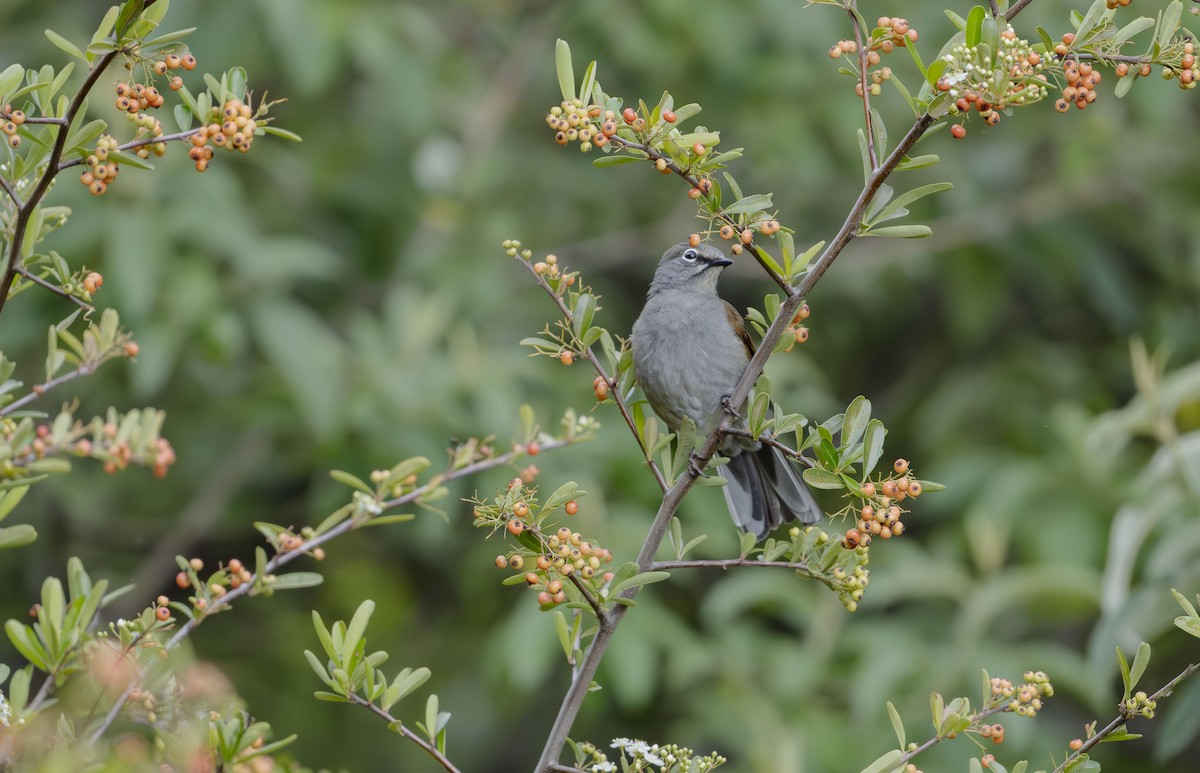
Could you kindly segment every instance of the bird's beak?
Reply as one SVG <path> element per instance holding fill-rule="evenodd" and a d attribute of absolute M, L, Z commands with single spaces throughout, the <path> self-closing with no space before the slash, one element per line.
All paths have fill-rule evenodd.
<path fill-rule="evenodd" d="M 713 267 L 725 267 L 733 264 L 734 261 L 732 259 L 722 257 L 722 258 L 714 259 L 709 263 Z"/>

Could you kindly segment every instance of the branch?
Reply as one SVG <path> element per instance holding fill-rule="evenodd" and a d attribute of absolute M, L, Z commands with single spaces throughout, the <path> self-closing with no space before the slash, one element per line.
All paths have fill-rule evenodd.
<path fill-rule="evenodd" d="M 356 694 L 351 692 L 347 696 L 352 702 L 367 708 L 377 715 L 389 722 L 390 726 L 423 749 L 449 773 L 462 773 L 443 754 L 431 744 L 420 737 L 385 710 Z"/>
<path fill-rule="evenodd" d="M 21 202 L 14 189 L 7 179 L 0 174 L 0 187 L 9 195 L 17 209 L 20 210 L 23 206 L 23 202 Z"/>
<path fill-rule="evenodd" d="M 1018 0 L 1010 6 L 1008 13 L 1003 17 L 1008 21 L 1010 21 L 1027 6 L 1029 5 L 1032 0 Z"/>
<path fill-rule="evenodd" d="M 867 51 L 864 42 L 864 35 L 859 23 L 859 16 L 856 6 L 856 0 L 849 0 L 846 7 L 847 12 L 850 17 L 858 54 L 859 66 L 859 79 L 864 112 L 864 117 L 866 141 L 870 166 L 873 171 L 878 165 L 878 159 L 873 128 L 873 122 L 870 106 L 870 93 L 867 81 Z M 994 8 L 996 0 L 991 0 Z"/>
<path fill-rule="evenodd" d="M 995 19 L 999 19 L 1001 15 L 998 5 L 997 0 L 988 0 L 992 17 Z"/>
<path fill-rule="evenodd" d="M 156 137 L 145 137 L 125 143 L 118 147 L 118 151 L 126 151 L 149 145 L 186 139 L 199 132 L 203 126 L 193 129 Z M 76 158 L 69 161 L 63 162 L 58 166 L 58 172 L 84 163 L 86 159 Z"/>
<path fill-rule="evenodd" d="M 596 615 L 598 620 L 602 623 L 606 620 L 606 614 L 591 591 L 578 578 L 574 572 L 567 577 L 579 590 Z"/>
<path fill-rule="evenodd" d="M 5 416 L 34 401 L 48 391 L 56 387 L 80 377 L 92 374 L 101 362 L 82 364 L 76 369 L 34 387 L 30 393 L 0 409 L 0 417 Z"/>
<path fill-rule="evenodd" d="M 652 571 L 688 568 L 713 568 L 726 569 L 742 567 L 775 568 L 784 568 L 791 569 L 801 572 L 810 573 L 807 565 L 802 562 L 766 561 L 744 558 L 736 559 L 710 560 L 674 560 L 653 562 L 650 567 Z"/>
<path fill-rule="evenodd" d="M 18 209 L 12 233 L 9 254 L 0 283 L 0 312 L 6 303 L 18 265 L 28 223 L 33 211 L 47 191 L 53 179 L 59 170 L 59 165 L 65 146 L 70 125 L 103 72 L 120 51 L 114 50 L 103 55 L 97 62 L 68 106 L 58 130 L 54 145 L 48 157 L 45 170 L 22 207 Z"/>
<path fill-rule="evenodd" d="M 619 393 L 615 379 L 610 377 L 590 346 L 583 346 L 581 352 L 608 385 L 610 394 L 630 430 L 634 436 L 661 490 L 665 492 L 669 487 L 664 476 L 643 442 L 636 425 L 623 398 Z M 537 283 L 555 302 L 571 330 L 575 330 L 573 313 L 562 298 L 533 267 L 531 263 L 524 258 L 518 258 L 519 262 L 526 268 Z"/>
<path fill-rule="evenodd" d="M 558 773 L 586 773 L 588 772 L 575 767 L 559 764 L 555 764 L 550 766 L 549 770 Z"/>
<path fill-rule="evenodd" d="M 741 437 L 756 440 L 779 450 L 785 454 L 809 467 L 815 467 L 817 463 L 796 450 L 780 442 L 773 436 L 766 432 L 756 436 L 746 430 L 730 427 L 724 430 L 724 435 Z"/>
<path fill-rule="evenodd" d="M 935 119 L 927 114 L 917 120 L 885 161 L 871 173 L 841 228 L 781 307 L 730 397 L 731 404 L 739 405 L 747 399 L 750 390 L 761 374 L 769 356 L 804 299 L 855 235 L 867 207 L 885 180 L 922 135 L 935 123 Z M 539 773 L 552 770 L 559 759 L 568 734 L 587 694 L 590 684 L 618 626 L 628 607 L 617 605 L 612 607 L 606 620 L 602 621 L 566 694 L 535 770 Z M 697 474 L 716 452 L 720 439 L 729 427 L 730 416 L 718 407 L 724 415 L 697 455 L 695 470 L 690 467 L 665 494 L 636 561 L 639 572 L 648 571 L 667 531 L 671 519 L 695 482 Z M 635 588 L 626 597 L 637 595 Z"/>
<path fill-rule="evenodd" d="M 33 274 L 22 267 L 18 266 L 14 271 L 29 281 L 30 281 L 70 301 L 81 308 L 89 312 L 94 312 L 96 308 L 76 296 L 67 292 L 60 287 L 41 278 Z"/>
<path fill-rule="evenodd" d="M 436 476 L 428 482 L 401 496 L 378 503 L 382 508 L 388 509 L 416 501 L 443 483 L 507 464 L 524 452 L 512 451 L 505 454 L 480 461 Z M 337 537 L 368 524 L 370 520 L 347 519 L 327 531 L 304 542 L 294 550 L 279 552 L 265 564 L 265 574 L 270 575 L 283 566 Z M 249 581 L 228 591 L 223 595 L 212 599 L 203 613 L 185 622 L 163 646 L 166 651 L 172 649 L 184 639 L 210 614 L 229 605 L 235 600 L 252 593 L 261 578 L 255 573 Z M 110 709 L 104 720 L 91 734 L 90 743 L 96 743 L 112 724 L 137 683 L 136 679 L 131 681 Z M 543 445 L 541 451 L 549 451 L 569 445 L 579 441 L 572 439 L 552 440 Z"/>
<path fill-rule="evenodd" d="M 1063 773 L 1071 762 L 1078 758 L 1126 723 L 1130 718 L 1123 704 L 1119 708 L 1118 715 L 1107 725 L 1093 736 L 1085 741 L 1079 749 L 1068 755 L 1061 765 L 1055 768 L 1054 773 Z M 1200 663 L 1192 663 L 1173 679 L 1149 697 L 1149 700 L 1156 701 L 1171 694 L 1180 683 L 1200 671 Z"/>

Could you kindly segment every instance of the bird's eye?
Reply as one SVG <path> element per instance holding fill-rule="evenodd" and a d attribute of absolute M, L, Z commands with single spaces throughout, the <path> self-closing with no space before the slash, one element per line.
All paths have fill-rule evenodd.
<path fill-rule="evenodd" d="M 681 256 L 681 260 L 686 263 L 691 264 L 695 263 L 698 258 L 698 252 L 694 249 L 686 249 Z"/>

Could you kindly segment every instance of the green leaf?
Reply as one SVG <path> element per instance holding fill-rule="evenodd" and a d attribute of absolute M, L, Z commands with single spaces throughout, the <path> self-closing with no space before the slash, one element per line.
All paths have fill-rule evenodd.
<path fill-rule="evenodd" d="M 879 419 L 872 419 L 865 429 L 863 441 L 864 445 L 863 456 L 864 461 L 862 475 L 863 481 L 873 471 L 883 453 L 884 441 L 887 430 Z"/>
<path fill-rule="evenodd" d="M 1156 41 L 1160 49 L 1168 47 L 1172 38 L 1179 26 L 1183 10 L 1181 0 L 1172 0 L 1164 10 L 1157 34 Z"/>
<path fill-rule="evenodd" d="M 323 581 L 323 575 L 313 572 L 293 572 L 287 574 L 277 575 L 275 580 L 271 583 L 271 587 L 276 590 L 306 588 L 320 585 Z"/>
<path fill-rule="evenodd" d="M 633 156 L 612 154 L 598 157 L 593 160 L 593 165 L 597 167 L 607 167 L 630 163 L 635 163 L 645 160 Z"/>
<path fill-rule="evenodd" d="M 21 485 L 11 489 L 5 493 L 0 493 L 0 521 L 3 521 L 23 498 L 29 489 L 29 485 Z"/>
<path fill-rule="evenodd" d="M 1143 641 L 1139 644 L 1129 671 L 1129 686 L 1130 690 L 1135 689 L 1137 684 L 1144 673 L 1149 663 L 1151 652 L 1151 648 L 1149 644 Z"/>
<path fill-rule="evenodd" d="M 1036 27 L 1036 29 L 1038 35 L 1047 52 L 1053 51 L 1055 44 L 1047 31 L 1040 25 Z"/>
<path fill-rule="evenodd" d="M 1124 689 L 1123 701 L 1128 699 L 1131 693 L 1130 669 L 1126 657 L 1119 646 L 1116 649 L 1118 662 L 1122 677 Z"/>
<path fill-rule="evenodd" d="M 375 491 L 363 481 L 350 473 L 340 470 L 331 470 L 330 475 L 333 479 L 345 485 L 358 490 L 373 497 L 375 495 Z"/>
<path fill-rule="evenodd" d="M 585 71 L 582 83 L 579 90 L 578 99 L 583 102 L 586 107 L 591 101 L 592 93 L 595 86 L 595 75 L 597 64 L 594 59 L 589 64 Z"/>
<path fill-rule="evenodd" d="M 556 40 L 555 61 L 557 76 L 563 99 L 568 101 L 574 99 L 576 95 L 572 59 L 569 44 L 561 38 Z"/>
<path fill-rule="evenodd" d="M 554 617 L 556 632 L 566 658 L 570 660 L 573 650 L 569 628 L 565 615 L 559 610 L 555 610 Z"/>
<path fill-rule="evenodd" d="M 31 664 L 40 670 L 49 671 L 49 656 L 45 649 L 35 635 L 32 628 L 10 619 L 5 623 L 5 630 L 14 646 Z"/>
<path fill-rule="evenodd" d="M 917 187 L 898 196 L 886 206 L 881 209 L 872 219 L 877 222 L 888 219 L 888 214 L 903 208 L 925 196 L 952 189 L 953 185 L 949 182 L 938 182 Z"/>
<path fill-rule="evenodd" d="M 1145 30 L 1154 27 L 1155 23 L 1154 19 L 1147 17 L 1139 17 L 1119 29 L 1114 38 L 1114 42 L 1118 44 L 1122 43 L 1139 34 Z"/>
<path fill-rule="evenodd" d="M 303 140 L 301 136 L 293 132 L 272 125 L 260 126 L 257 131 L 261 131 L 265 134 L 279 137 L 286 140 L 294 142 L 302 142 Z"/>
<path fill-rule="evenodd" d="M 846 410 L 843 422 L 844 430 L 842 434 L 841 447 L 843 452 L 851 448 L 862 437 L 871 418 L 871 405 L 869 400 L 861 395 L 853 400 Z"/>
<path fill-rule="evenodd" d="M 356 611 L 347 627 L 342 649 L 340 653 L 343 667 L 347 665 L 351 656 L 361 640 L 375 608 L 375 603 L 369 599 L 362 602 Z"/>
<path fill-rule="evenodd" d="M 136 18 L 143 12 L 145 0 L 125 0 L 122 4 L 115 25 L 115 34 L 118 38 L 124 35 L 132 22 Z"/>
<path fill-rule="evenodd" d="M 803 471 L 802 476 L 805 482 L 812 487 L 820 489 L 832 490 L 844 488 L 840 476 L 835 473 L 819 468 L 808 468 Z"/>
<path fill-rule="evenodd" d="M 890 700 L 886 705 L 892 725 L 898 740 L 898 746 L 902 749 L 907 745 L 904 726 L 899 713 Z"/>
<path fill-rule="evenodd" d="M 976 5 L 969 11 L 965 31 L 965 43 L 968 48 L 976 46 L 980 43 L 982 35 L 982 28 L 984 20 L 987 15 L 986 9 L 982 6 Z"/>
<path fill-rule="evenodd" d="M 670 573 L 665 571 L 648 571 L 630 577 L 617 584 L 613 585 L 609 592 L 612 596 L 624 591 L 640 587 L 665 580 L 670 577 Z"/>
<path fill-rule="evenodd" d="M 26 524 L 21 524 L 14 526 L 0 529 L 0 549 L 6 549 L 23 547 L 35 541 L 37 537 L 37 533 L 33 526 Z"/>
<path fill-rule="evenodd" d="M 902 758 L 904 753 L 898 749 L 893 749 L 877 759 L 867 767 L 863 769 L 861 773 L 882 773 L 893 770 Z"/>
<path fill-rule="evenodd" d="M 19 64 L 13 64 L 0 73 L 0 99 L 5 98 L 16 88 L 18 87 L 24 78 L 25 72 L 23 66 Z"/>
<path fill-rule="evenodd" d="M 772 207 L 772 194 L 752 194 L 739 199 L 724 209 L 725 214 L 732 215 L 758 212 L 768 209 Z"/>
<path fill-rule="evenodd" d="M 1196 609 L 1187 598 L 1175 589 L 1172 587 L 1171 592 L 1177 602 L 1187 614 L 1193 617 L 1199 616 Z"/>
<path fill-rule="evenodd" d="M 860 235 L 869 236 L 901 238 L 926 238 L 932 234 L 932 229 L 925 225 L 899 225 L 871 229 L 861 233 Z"/>
<path fill-rule="evenodd" d="M 580 293 L 572 314 L 573 327 L 576 335 L 580 336 L 590 327 L 596 308 L 596 302 L 595 297 L 588 293 Z"/>
<path fill-rule="evenodd" d="M 50 29 L 46 29 L 44 33 L 51 43 L 66 53 L 72 56 L 86 61 L 86 54 L 73 43 L 58 33 Z"/>

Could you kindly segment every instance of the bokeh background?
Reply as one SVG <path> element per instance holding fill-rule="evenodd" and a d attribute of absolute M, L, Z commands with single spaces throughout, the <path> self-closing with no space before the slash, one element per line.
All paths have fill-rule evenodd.
<path fill-rule="evenodd" d="M 723 131 L 723 146 L 749 149 L 733 169 L 746 190 L 770 191 L 801 246 L 830 236 L 861 185 L 855 132 L 862 108 L 825 50 L 849 31 L 838 12 L 784 0 L 733 3 L 320 0 L 176 1 L 166 26 L 200 28 L 190 40 L 204 70 L 244 64 L 254 90 L 285 98 L 278 124 L 304 136 L 302 145 L 266 138 L 247 156 L 221 157 L 201 176 L 174 147 L 154 174 L 130 171 L 99 201 L 68 179 L 53 194 L 76 212 L 50 246 L 106 275 L 99 302 L 116 306 L 142 346 L 138 363 L 114 363 L 77 389 L 84 409 L 164 407 L 179 462 L 165 481 L 140 470 L 110 478 L 91 465 L 36 488 L 19 511 L 43 536 L 0 564 L 0 615 L 23 617 L 43 578 L 78 554 L 95 575 L 139 583 L 132 608 L 170 587 L 176 552 L 212 561 L 253 555 L 255 519 L 300 526 L 321 519 L 346 493 L 326 473 L 335 466 L 362 475 L 413 454 L 440 460 L 451 437 L 517 434 L 516 406 L 528 401 L 548 423 L 569 406 L 591 410 L 591 373 L 528 356 L 517 344 L 553 314 L 497 244 L 512 237 L 583 270 L 604 297 L 600 323 L 623 335 L 635 318 L 658 253 L 699 226 L 682 185 L 635 165 L 597 171 L 575 150 L 555 147 L 541 119 L 557 98 L 553 40 L 568 38 L 580 63 L 596 57 L 608 92 L 653 101 L 664 89 L 706 108 L 698 123 Z M 1011 719 L 999 759 L 1048 766 L 1090 718 L 1111 718 L 1119 686 L 1113 649 L 1149 639 L 1156 651 L 1145 682 L 1158 686 L 1196 657 L 1198 643 L 1170 625 L 1178 611 L 1167 589 L 1200 592 L 1200 225 L 1196 215 L 1198 95 L 1152 77 L 1119 102 L 1109 90 L 1087 111 L 1022 110 L 991 130 L 975 120 L 961 143 L 941 132 L 920 145 L 943 163 L 898 179 L 902 185 L 950 179 L 956 190 L 923 201 L 913 216 L 936 233 L 925 241 L 864 240 L 851 246 L 812 296 L 812 340 L 768 369 L 787 407 L 823 421 L 861 392 L 889 427 L 888 449 L 949 490 L 920 499 L 906 535 L 873 551 L 873 582 L 858 612 L 848 616 L 830 593 L 784 572 L 681 573 L 647 591 L 623 625 L 573 735 L 602 744 L 619 735 L 722 751 L 735 771 L 857 771 L 894 743 L 883 703 L 893 699 L 916 738 L 928 736 L 928 693 L 977 695 L 980 667 L 1016 678 L 1027 668 L 1049 671 L 1058 693 L 1035 721 Z M 433 770 L 434 764 L 365 712 L 317 701 L 302 649 L 317 647 L 309 612 L 345 619 L 365 597 L 379 603 L 368 638 L 401 665 L 429 665 L 434 679 L 398 715 L 418 720 L 429 688 L 453 714 L 448 749 L 463 770 L 504 773 L 532 766 L 568 680 L 549 617 L 490 565 L 499 547 L 474 529 L 460 497 L 489 492 L 512 474 L 501 469 L 455 487 L 444 514 L 344 538 L 330 546 L 323 587 L 249 601 L 205 624 L 193 638 L 196 655 L 226 669 L 255 715 L 301 737 L 293 752 L 314 770 Z M 545 486 L 574 478 L 589 492 L 579 519 L 619 556 L 633 556 L 655 509 L 657 492 L 611 405 L 599 407 L 600 439 L 538 460 Z M 1101 747 L 1105 771 L 1187 771 L 1200 767 L 1200 680 L 1165 701 L 1142 742 Z M 76 40 L 90 35 L 105 3 L 0 0 L 0 65 L 62 60 L 41 33 L 48 26 Z M 56 298 L 27 292 L 5 310 L 0 347 L 36 378 L 47 328 L 65 312 Z M 700 555 L 732 556 L 736 540 L 717 491 L 697 490 L 681 511 L 687 532 L 711 534 Z M 866 3 L 865 16 L 910 12 L 927 61 L 951 30 L 938 5 Z M 723 290 L 739 307 L 760 303 L 770 284 L 745 260 L 728 274 Z M 1022 36 L 1063 31 L 1071 3 L 1039 0 L 1019 19 Z M 963 740 L 922 757 L 924 770 L 959 770 L 974 747 Z M 1165 378 L 1131 364 L 1132 340 L 1165 355 Z M 907 126 L 902 100 L 890 90 L 878 102 L 895 137 Z M 907 56 L 889 63 L 908 79 Z M 1161 2 L 1121 12 L 1154 14 Z"/>

